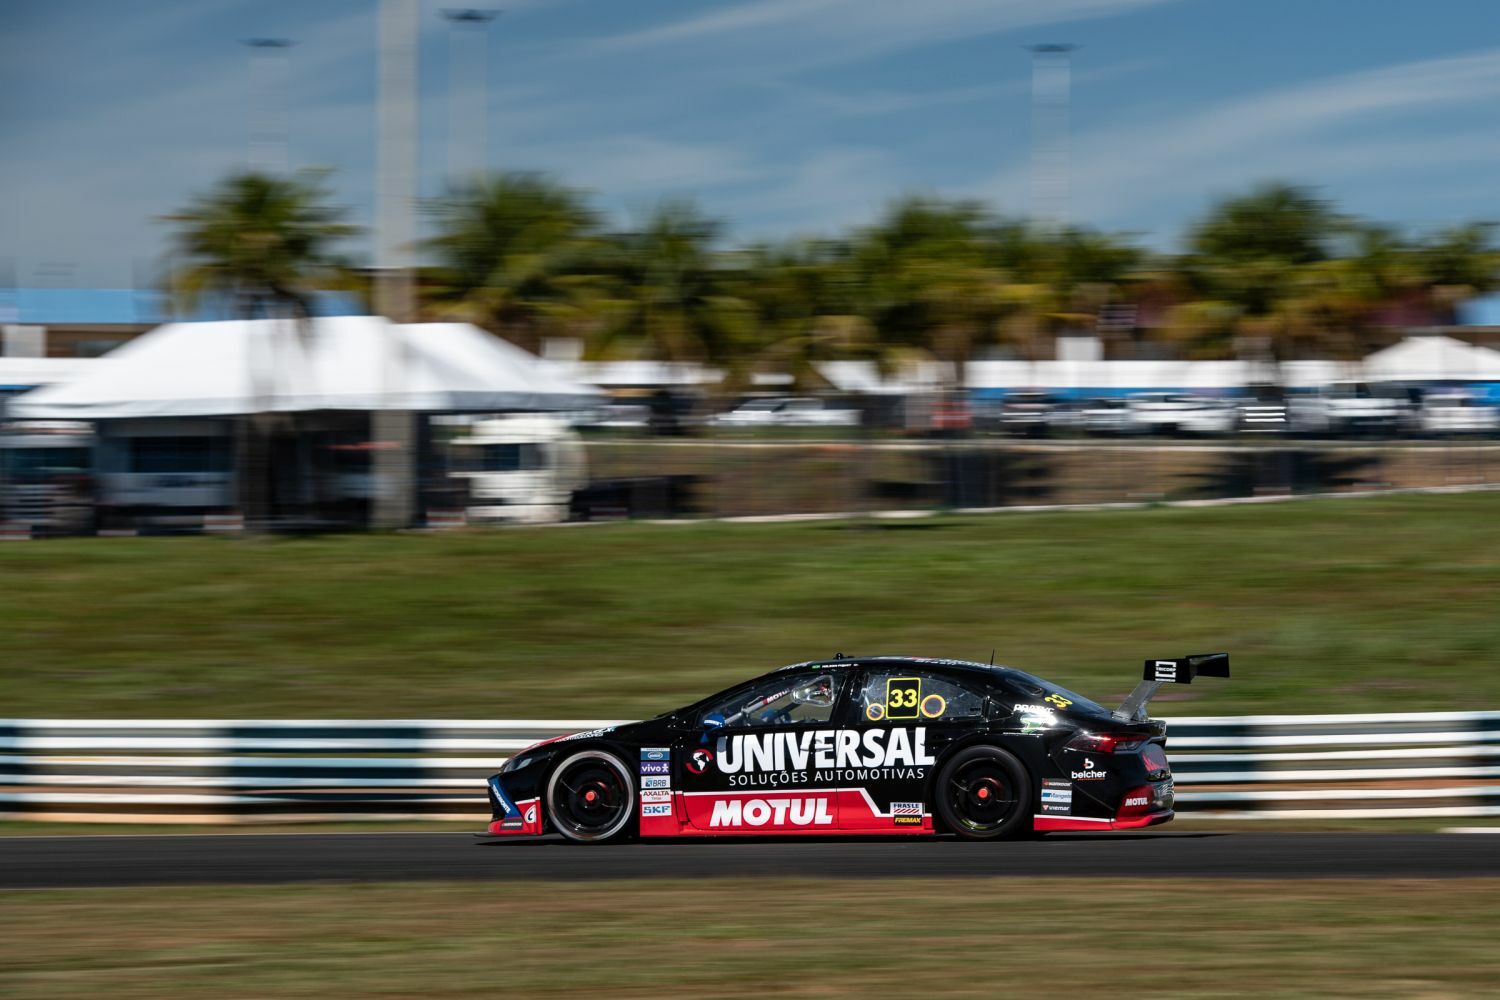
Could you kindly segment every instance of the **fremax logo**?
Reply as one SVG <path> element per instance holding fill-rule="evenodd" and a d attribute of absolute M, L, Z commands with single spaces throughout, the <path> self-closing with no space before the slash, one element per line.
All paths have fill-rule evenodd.
<path fill-rule="evenodd" d="M 717 741 L 718 770 L 724 774 L 806 770 L 810 764 L 818 769 L 931 765 L 935 761 L 925 748 L 925 726 L 912 729 L 898 728 L 889 730 L 869 729 L 862 733 L 852 730 L 821 730 L 798 733 L 775 733 L 721 737 Z"/>
<path fill-rule="evenodd" d="M 796 826 L 832 825 L 833 821 L 827 798 L 722 799 L 715 801 L 709 827 L 777 826 L 791 825 Z"/>

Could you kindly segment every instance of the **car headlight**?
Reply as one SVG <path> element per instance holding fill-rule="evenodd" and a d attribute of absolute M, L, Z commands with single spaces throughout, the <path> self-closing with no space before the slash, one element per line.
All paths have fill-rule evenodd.
<path fill-rule="evenodd" d="M 506 761 L 500 769 L 499 773 L 505 774 L 514 772 L 528 766 L 537 758 L 534 757 L 513 756 Z"/>

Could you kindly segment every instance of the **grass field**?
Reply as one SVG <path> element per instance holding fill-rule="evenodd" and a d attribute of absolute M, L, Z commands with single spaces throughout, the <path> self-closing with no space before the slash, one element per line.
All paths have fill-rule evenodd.
<path fill-rule="evenodd" d="M 827 882 L 767 880 L 676 883 L 308 886 L 12 893 L 0 905 L 0 994 L 13 998 L 317 997 L 838 996 L 918 997 L 1069 996 L 1091 991 L 1111 996 L 1468 997 L 1500 995 L 1500 885 L 1495 881 L 1310 881 L 888 880 Z"/>
<path fill-rule="evenodd" d="M 1228 649 L 1236 676 L 1163 693 L 1159 714 L 1500 708 L 1500 494 L 1315 502 L 1227 508 L 951 517 L 905 522 L 766 524 L 634 524 L 417 536 L 349 536 L 306 539 L 108 539 L 23 543 L 0 547 L 0 703 L 6 716 L 417 717 L 630 718 L 665 710 L 775 665 L 847 651 L 997 659 L 1044 675 L 1108 702 L 1129 690 L 1145 657 Z"/>

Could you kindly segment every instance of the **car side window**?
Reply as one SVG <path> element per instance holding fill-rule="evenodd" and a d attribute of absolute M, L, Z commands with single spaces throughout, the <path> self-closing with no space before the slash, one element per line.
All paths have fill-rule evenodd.
<path fill-rule="evenodd" d="M 703 722 L 734 729 L 749 726 L 808 723 L 826 723 L 832 718 L 837 690 L 837 679 L 831 672 L 812 676 L 800 675 L 771 678 L 741 690 L 710 706 L 704 714 Z"/>
<path fill-rule="evenodd" d="M 899 670 L 868 673 L 859 694 L 857 708 L 862 719 L 872 722 L 912 720 L 951 720 L 983 717 L 985 709 L 984 693 L 946 678 L 920 672 Z"/>

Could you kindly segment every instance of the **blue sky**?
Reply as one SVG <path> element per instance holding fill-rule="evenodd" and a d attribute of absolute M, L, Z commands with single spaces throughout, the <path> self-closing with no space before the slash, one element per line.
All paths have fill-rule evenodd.
<path fill-rule="evenodd" d="M 983 198 L 1006 212 L 1024 213 L 1029 201 L 1029 43 L 1074 42 L 1072 218 L 1087 225 L 1137 233 L 1142 242 L 1167 248 L 1213 198 L 1271 177 L 1307 183 L 1351 211 L 1420 229 L 1469 218 L 1500 218 L 1492 164 L 1500 160 L 1500 4 L 1475 0 L 688 0 L 493 0 L 507 12 L 489 31 L 489 164 L 547 171 L 596 193 L 598 206 L 622 222 L 642 216 L 663 196 L 690 196 L 727 221 L 731 238 L 742 240 L 824 231 L 871 219 L 896 194 L 922 192 Z M 290 37 L 288 136 L 292 164 L 332 166 L 338 198 L 365 225 L 373 218 L 375 0 L 180 0 L 0 0 L 0 258 L 20 285 L 126 286 L 160 266 L 167 228 L 156 219 L 247 160 L 252 87 L 245 38 Z M 439 190 L 447 156 L 448 30 L 437 0 L 423 5 L 421 170 L 425 192 Z"/>

